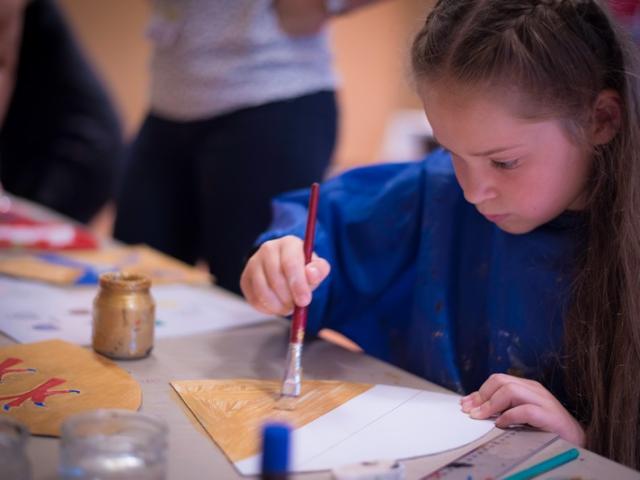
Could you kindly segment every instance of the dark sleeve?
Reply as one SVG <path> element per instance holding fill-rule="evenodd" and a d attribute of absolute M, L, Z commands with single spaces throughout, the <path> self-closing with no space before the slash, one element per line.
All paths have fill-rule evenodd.
<path fill-rule="evenodd" d="M 18 67 L 16 84 L 5 122 L 0 133 L 0 177 L 4 186 L 8 191 L 43 204 L 83 222 L 88 221 L 111 196 L 123 148 L 122 136 L 118 118 L 105 91 L 85 59 L 55 3 L 49 0 L 34 0 L 27 6 Z"/>
<path fill-rule="evenodd" d="M 331 263 L 331 274 L 315 292 L 309 314 L 308 324 L 310 333 L 314 333 L 325 326 L 340 331 L 359 341 L 362 346 L 376 341 L 373 325 L 366 323 L 367 313 L 379 306 L 385 305 L 395 292 L 410 293 L 419 242 L 425 180 L 425 161 L 406 164 L 388 164 L 356 169 L 321 184 L 315 245 L 315 252 Z M 269 230 L 258 239 L 259 243 L 286 235 L 295 235 L 303 238 L 306 221 L 309 190 L 301 190 L 278 197 L 274 202 L 274 220 Z"/>

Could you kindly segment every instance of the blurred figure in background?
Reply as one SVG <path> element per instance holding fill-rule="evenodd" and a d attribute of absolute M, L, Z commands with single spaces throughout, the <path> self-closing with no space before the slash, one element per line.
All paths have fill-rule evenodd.
<path fill-rule="evenodd" d="M 269 225 L 271 217 L 270 199 L 280 192 L 308 186 L 313 182 L 321 180 L 329 164 L 335 147 L 338 115 L 335 96 L 336 82 L 325 24 L 331 16 L 370 3 L 375 0 L 155 0 L 148 33 L 153 43 L 151 99 L 150 111 L 132 147 L 119 197 L 115 228 L 115 238 L 131 243 L 143 242 L 189 263 L 204 259 L 222 287 L 239 293 L 239 280 L 245 258 L 258 234 Z"/>
<path fill-rule="evenodd" d="M 27 0 L 6 0 L 0 4 L 0 125 L 2 125 L 9 103 L 15 80 L 15 73 L 23 24 L 23 12 L 26 7 Z"/>
<path fill-rule="evenodd" d="M 113 194 L 116 173 L 123 150 L 123 143 L 119 120 L 106 93 L 77 44 L 65 20 L 53 0 L 1 0 L 0 12 L 0 181 L 7 191 L 49 207 L 82 222 L 88 222 Z"/>

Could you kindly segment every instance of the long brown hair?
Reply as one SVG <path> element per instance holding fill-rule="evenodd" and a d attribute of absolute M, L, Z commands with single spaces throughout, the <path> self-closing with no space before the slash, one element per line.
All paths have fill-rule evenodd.
<path fill-rule="evenodd" d="M 576 264 L 572 301 L 565 320 L 565 360 L 566 384 L 575 402 L 578 418 L 585 425 L 588 448 L 634 468 L 640 468 L 640 72 L 635 47 L 610 18 L 604 7 L 594 0 L 439 0 L 412 45 L 412 66 L 417 80 L 449 80 L 458 85 L 514 89 L 525 97 L 533 108 L 533 116 L 562 118 L 574 140 L 585 142 L 584 133 L 589 124 L 591 109 L 598 94 L 605 89 L 616 90 L 622 99 L 622 125 L 611 143 L 593 148 L 593 170 L 588 190 L 586 239 Z"/>

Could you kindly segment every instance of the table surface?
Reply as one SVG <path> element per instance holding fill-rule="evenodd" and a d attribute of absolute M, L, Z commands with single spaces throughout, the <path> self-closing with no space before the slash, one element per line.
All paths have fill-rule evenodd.
<path fill-rule="evenodd" d="M 168 479 L 237 479 L 242 478 L 189 411 L 169 384 L 173 380 L 237 378 L 279 379 L 282 374 L 288 339 L 288 321 L 276 318 L 265 323 L 230 330 L 177 338 L 157 340 L 150 357 L 141 360 L 116 362 L 139 382 L 143 391 L 142 411 L 162 417 L 169 425 L 169 446 Z M 327 379 L 402 386 L 435 391 L 445 391 L 432 383 L 364 354 L 350 351 L 323 340 L 314 340 L 305 345 L 303 360 L 305 379 Z M 640 479 L 639 473 L 582 449 L 580 459 L 558 468 L 541 478 L 581 478 Z M 32 436 L 27 446 L 35 480 L 55 479 L 58 462 L 59 439 Z M 476 442 L 444 453 L 403 461 L 407 479 L 419 479 L 503 432 L 495 429 Z M 558 440 L 515 469 L 518 470 L 571 447 L 564 441 Z M 291 478 L 310 480 L 332 478 L 328 471 L 294 475 Z M 11 345 L 13 341 L 0 333 L 0 346 Z"/>

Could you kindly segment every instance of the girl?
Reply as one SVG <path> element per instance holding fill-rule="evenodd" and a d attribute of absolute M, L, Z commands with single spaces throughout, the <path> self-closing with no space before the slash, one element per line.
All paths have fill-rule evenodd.
<path fill-rule="evenodd" d="M 476 419 L 497 415 L 497 427 L 526 423 L 548 431 L 635 468 L 640 466 L 640 270 L 640 72 L 628 40 L 619 32 L 597 0 L 439 0 L 416 39 L 411 54 L 419 94 L 436 137 L 447 150 L 414 164 L 377 166 L 351 171 L 322 186 L 314 260 L 305 267 L 300 237 L 304 234 L 306 193 L 287 194 L 275 203 L 276 219 L 271 229 L 258 240 L 262 244 L 246 265 L 241 284 L 248 302 L 265 312 L 281 314 L 310 303 L 309 330 L 331 327 L 350 337 L 370 353 L 445 386 L 470 394 L 462 399 L 462 409 Z"/>

